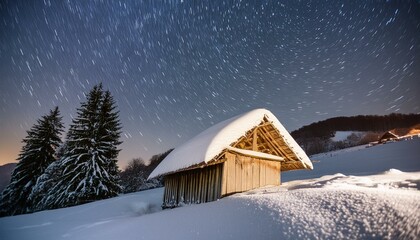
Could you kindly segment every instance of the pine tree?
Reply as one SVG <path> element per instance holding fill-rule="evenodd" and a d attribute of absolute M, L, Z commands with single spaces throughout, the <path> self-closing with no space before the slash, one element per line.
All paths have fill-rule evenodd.
<path fill-rule="evenodd" d="M 102 85 L 96 85 L 87 96 L 87 101 L 81 105 L 77 112 L 77 116 L 70 127 L 67 137 L 67 147 L 63 156 L 60 160 L 59 170 L 62 174 L 58 181 L 43 201 L 46 208 L 54 208 L 71 206 L 116 196 L 121 190 L 118 177 L 117 156 L 120 150 L 116 148 L 121 142 L 119 141 L 121 128 L 114 101 L 109 91 L 103 92 Z"/>
<path fill-rule="evenodd" d="M 0 201 L 0 216 L 21 214 L 29 212 L 33 203 L 29 200 L 29 196 L 37 179 L 45 170 L 50 164 L 56 160 L 54 153 L 56 149 L 61 143 L 60 135 L 63 129 L 62 119 L 57 106 L 54 110 L 51 110 L 49 114 L 42 117 L 36 123 L 27 133 L 27 137 L 23 141 L 24 145 L 18 159 L 19 162 L 13 172 L 10 183 L 3 192 Z"/>
<path fill-rule="evenodd" d="M 107 182 L 106 185 L 109 191 L 110 197 L 115 196 L 123 190 L 119 184 L 119 171 L 117 163 L 117 157 L 120 150 L 116 147 L 122 143 L 119 139 L 121 132 L 121 125 L 119 121 L 119 113 L 116 109 L 116 104 L 109 90 L 104 93 L 104 98 L 102 104 L 99 117 L 100 124 L 99 125 L 99 133 L 100 137 L 99 139 L 101 152 L 103 153 L 103 158 L 107 166 L 108 172 L 108 178 L 104 178 Z"/>
<path fill-rule="evenodd" d="M 34 187 L 33 186 L 32 191 L 28 199 L 32 202 L 30 211 L 34 212 L 43 210 L 48 209 L 47 204 L 52 198 L 49 194 L 50 189 L 54 187 L 60 179 L 62 175 L 62 170 L 60 167 L 60 161 L 59 161 L 67 150 L 67 141 L 60 145 L 57 149 L 55 155 L 58 160 L 50 164 L 41 176 L 39 176 Z"/>

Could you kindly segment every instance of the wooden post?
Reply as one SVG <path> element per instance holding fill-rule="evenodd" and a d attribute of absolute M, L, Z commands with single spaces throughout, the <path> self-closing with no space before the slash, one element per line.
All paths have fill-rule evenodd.
<path fill-rule="evenodd" d="M 212 186 L 213 186 L 213 180 L 214 182 L 213 176 L 213 172 L 212 168 L 207 168 L 207 170 L 209 174 L 209 180 L 207 184 L 208 186 L 208 196 L 207 201 L 211 201 L 213 200 L 213 196 L 214 190 Z"/>
<path fill-rule="evenodd" d="M 257 151 L 258 150 L 257 141 L 257 134 L 258 128 L 255 128 L 254 132 L 253 133 L 253 138 L 252 149 L 253 151 Z"/>
<path fill-rule="evenodd" d="M 265 180 L 266 178 L 265 174 L 266 172 L 266 165 L 264 161 L 260 161 L 260 187 L 265 186 L 266 184 Z"/>
<path fill-rule="evenodd" d="M 252 158 L 252 180 L 253 178 L 252 184 L 252 188 L 258 188 L 259 186 L 259 181 L 260 169 L 259 164 L 260 160 L 258 159 Z"/>
<path fill-rule="evenodd" d="M 236 178 L 235 180 L 236 184 L 235 188 L 235 192 L 241 192 L 242 190 L 242 170 L 241 161 L 239 160 L 237 155 L 234 155 L 235 159 L 234 161 L 235 167 L 235 174 Z"/>
<path fill-rule="evenodd" d="M 253 178 L 252 174 L 253 170 L 252 159 L 251 157 L 246 157 L 247 166 L 246 171 L 246 180 L 247 190 L 249 190 L 253 188 L 252 186 L 253 184 Z"/>
<path fill-rule="evenodd" d="M 198 203 L 199 201 L 199 192 L 200 194 L 199 190 L 200 184 L 199 186 L 200 182 L 199 184 L 200 179 L 200 175 L 199 172 L 196 172 L 195 175 L 195 188 L 194 203 Z"/>
<path fill-rule="evenodd" d="M 227 194 L 227 172 L 228 174 L 227 167 L 227 161 L 225 161 L 221 164 L 222 172 L 222 177 L 220 197 L 221 197 Z M 226 156 L 225 157 L 226 159 Z"/>
<path fill-rule="evenodd" d="M 234 155 L 230 153 L 226 153 L 227 161 L 226 160 L 227 179 L 227 189 L 226 194 L 230 194 L 234 192 L 235 192 L 236 184 L 236 167 Z"/>
<path fill-rule="evenodd" d="M 222 188 L 223 174 L 223 165 L 224 165 L 223 163 L 221 164 L 216 165 L 218 166 L 217 171 L 217 178 L 216 176 L 217 182 L 216 188 L 217 190 L 216 199 L 220 199 L 221 197 Z"/>
<path fill-rule="evenodd" d="M 165 207 L 167 203 L 168 193 L 169 189 L 168 187 L 168 183 L 167 176 L 165 176 L 164 179 L 164 188 L 165 186 L 164 190 L 163 203 L 163 207 Z"/>

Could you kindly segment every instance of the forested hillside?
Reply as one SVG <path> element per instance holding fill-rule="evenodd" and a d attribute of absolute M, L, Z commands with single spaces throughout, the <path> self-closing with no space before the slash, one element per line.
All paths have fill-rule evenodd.
<path fill-rule="evenodd" d="M 394 113 L 392 114 L 383 116 L 371 115 L 361 115 L 349 117 L 336 117 L 317 122 L 303 127 L 291 132 L 291 134 L 295 139 L 300 138 L 312 138 L 310 137 L 328 138 L 334 135 L 334 132 L 339 131 L 387 131 L 396 128 L 404 128 L 413 126 L 420 123 L 420 114 L 398 114 Z"/>
<path fill-rule="evenodd" d="M 309 155 L 332 150 L 348 147 L 355 144 L 354 143 L 350 144 L 344 142 L 334 143 L 330 140 L 337 131 L 349 131 L 366 132 L 366 135 L 360 135 L 354 134 L 350 140 L 355 142 L 355 138 L 361 144 L 376 140 L 377 137 L 384 132 L 398 128 L 410 128 L 420 123 L 420 114 L 401 114 L 391 113 L 393 114 L 383 116 L 373 115 L 361 115 L 349 117 L 336 117 L 313 123 L 291 132 L 291 134 L 296 141 L 300 144 Z"/>

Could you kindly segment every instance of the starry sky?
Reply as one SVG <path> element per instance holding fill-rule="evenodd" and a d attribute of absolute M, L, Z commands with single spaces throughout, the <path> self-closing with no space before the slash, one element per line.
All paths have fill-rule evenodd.
<path fill-rule="evenodd" d="M 133 157 L 148 158 L 183 143 L 203 130 L 218 122 L 255 108 L 263 107 L 272 111 L 289 131 L 310 123 L 331 117 L 363 114 L 420 113 L 420 1 L 399 1 L 221 1 L 217 0 L 203 1 L 89 1 L 85 0 L 65 1 L 8 0 L 0 2 L 0 164 L 15 161 L 22 145 L 20 141 L 36 120 L 55 106 L 59 106 L 67 128 L 79 106 L 92 86 L 100 82 L 111 91 L 117 102 L 123 127 L 121 151 L 118 162 L 122 168 Z"/>

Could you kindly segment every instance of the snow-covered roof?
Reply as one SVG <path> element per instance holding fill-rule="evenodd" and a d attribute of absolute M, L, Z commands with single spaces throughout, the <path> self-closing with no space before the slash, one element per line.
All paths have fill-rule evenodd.
<path fill-rule="evenodd" d="M 393 138 L 398 138 L 398 136 L 392 132 L 390 131 L 388 131 L 382 135 L 380 139 Z"/>
<path fill-rule="evenodd" d="M 256 109 L 221 122 L 207 129 L 180 146 L 176 148 L 158 165 L 150 175 L 149 178 L 174 172 L 211 161 L 237 141 L 249 131 L 260 124 L 265 118 L 276 128 L 283 140 L 285 145 L 290 149 L 299 163 L 303 168 L 312 169 L 313 167 L 311 162 L 305 153 L 295 141 L 275 116 L 269 111 L 265 109 Z"/>

